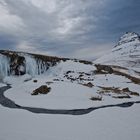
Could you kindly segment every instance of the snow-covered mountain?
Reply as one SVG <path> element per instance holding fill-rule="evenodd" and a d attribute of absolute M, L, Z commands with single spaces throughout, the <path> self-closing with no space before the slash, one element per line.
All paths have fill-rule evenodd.
<path fill-rule="evenodd" d="M 127 67 L 131 67 L 136 68 L 134 69 L 140 68 L 140 36 L 136 33 L 132 32 L 128 32 L 122 36 L 119 41 L 117 45 L 109 52 L 100 58 L 95 61 L 95 63 L 107 64 L 112 65 L 117 65 Z"/>

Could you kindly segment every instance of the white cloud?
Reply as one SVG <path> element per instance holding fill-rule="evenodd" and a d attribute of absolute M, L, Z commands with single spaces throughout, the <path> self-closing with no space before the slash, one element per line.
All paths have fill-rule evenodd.
<path fill-rule="evenodd" d="M 95 54 L 96 56 L 94 49 L 98 47 L 94 41 L 96 40 L 96 32 L 94 32 L 98 26 L 97 23 L 100 16 L 100 12 L 102 8 L 106 5 L 107 0 L 49 0 L 0 0 L 0 31 L 2 31 L 16 36 L 15 41 L 16 41 L 18 35 L 18 39 L 17 46 L 14 48 L 23 51 L 35 51 L 39 52 L 46 51 L 52 54 L 58 54 L 62 55 L 66 57 L 68 56 L 81 57 L 86 58 L 86 54 L 89 54 L 90 57 Z M 98 49 L 96 52 L 101 50 Z"/>
<path fill-rule="evenodd" d="M 0 4 L 0 31 L 2 31 L 6 32 L 11 33 L 11 34 L 16 33 L 20 31 L 24 31 L 21 29 L 25 28 L 25 26 L 20 17 L 19 17 L 15 15 L 10 14 L 10 13 L 6 6 L 6 3 L 2 3 L 4 4 Z"/>
<path fill-rule="evenodd" d="M 56 1 L 57 0 L 22 0 L 24 1 L 28 4 L 31 3 L 37 8 L 38 8 L 43 11 L 49 13 L 51 13 L 55 12 L 57 6 Z"/>

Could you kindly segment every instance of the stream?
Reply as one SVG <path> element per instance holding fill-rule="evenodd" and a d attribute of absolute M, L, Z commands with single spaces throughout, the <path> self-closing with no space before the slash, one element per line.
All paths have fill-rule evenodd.
<path fill-rule="evenodd" d="M 9 85 L 5 86 L 0 88 L 0 104 L 5 107 L 13 109 L 21 109 L 29 111 L 33 113 L 37 113 L 40 114 L 38 113 L 47 114 L 53 114 L 68 115 L 82 115 L 87 114 L 95 110 L 100 109 L 114 107 L 119 107 L 123 108 L 130 107 L 135 104 L 139 104 L 140 102 L 140 101 L 137 101 L 127 102 L 111 105 L 105 105 L 97 107 L 93 107 L 85 109 L 73 109 L 69 110 L 63 109 L 49 109 L 41 108 L 31 107 L 21 106 L 15 103 L 15 102 L 8 98 L 4 96 L 4 92 L 12 87 Z"/>

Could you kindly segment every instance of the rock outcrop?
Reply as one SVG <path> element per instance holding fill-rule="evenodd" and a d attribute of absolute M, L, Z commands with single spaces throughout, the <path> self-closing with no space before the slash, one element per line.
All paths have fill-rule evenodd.
<path fill-rule="evenodd" d="M 33 91 L 31 95 L 45 94 L 48 94 L 50 92 L 51 88 L 46 85 L 43 85 Z"/>

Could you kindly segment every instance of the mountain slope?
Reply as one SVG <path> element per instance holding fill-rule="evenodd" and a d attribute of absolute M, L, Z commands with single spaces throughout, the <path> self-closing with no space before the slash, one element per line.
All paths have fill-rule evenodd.
<path fill-rule="evenodd" d="M 117 65 L 127 67 L 132 67 L 136 69 L 139 69 L 140 67 L 140 36 L 136 33 L 132 32 L 128 32 L 122 36 L 119 41 L 117 45 L 109 52 L 100 58 L 95 61 L 95 63 L 107 64 L 112 65 Z"/>

